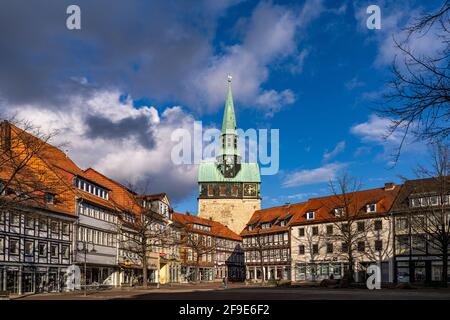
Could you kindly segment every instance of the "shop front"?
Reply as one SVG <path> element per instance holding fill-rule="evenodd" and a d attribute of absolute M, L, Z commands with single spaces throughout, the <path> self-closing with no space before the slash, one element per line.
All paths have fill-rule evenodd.
<path fill-rule="evenodd" d="M 320 263 L 297 263 L 295 267 L 295 281 L 320 281 L 326 279 L 341 279 L 345 273 L 348 269 L 348 264 L 339 262 L 322 262 Z"/>
<path fill-rule="evenodd" d="M 21 265 L 19 266 L 6 266 L 0 267 L 0 290 L 8 291 L 11 295 L 17 295 L 33 293 L 54 292 L 60 292 L 66 290 L 66 285 L 65 281 L 66 277 L 66 267 L 47 267 L 25 266 Z"/>
<path fill-rule="evenodd" d="M 442 281 L 442 273 L 443 265 L 442 260 L 435 257 L 427 256 L 413 256 L 409 257 L 397 257 L 395 263 L 395 269 L 396 281 L 399 283 L 415 283 L 422 284 L 434 282 L 438 282 Z M 450 263 L 449 265 L 448 272 L 450 276 Z"/>

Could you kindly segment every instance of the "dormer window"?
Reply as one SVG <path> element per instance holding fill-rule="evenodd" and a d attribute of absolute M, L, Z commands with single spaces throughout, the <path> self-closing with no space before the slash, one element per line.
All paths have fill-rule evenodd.
<path fill-rule="evenodd" d="M 311 212 L 307 212 L 306 216 L 307 220 L 313 220 L 315 217 L 315 212 L 313 211 L 309 211 Z"/>
<path fill-rule="evenodd" d="M 55 196 L 55 195 L 50 193 L 46 193 L 45 196 L 45 203 L 48 204 L 54 204 Z"/>
<path fill-rule="evenodd" d="M 376 212 L 376 204 L 368 204 L 366 207 L 366 212 L 369 213 Z"/>
<path fill-rule="evenodd" d="M 343 208 L 335 208 L 334 211 L 334 215 L 337 217 L 342 217 L 344 210 Z"/>
<path fill-rule="evenodd" d="M 250 231 L 254 230 L 254 225 L 249 225 L 248 228 L 249 232 Z"/>
<path fill-rule="evenodd" d="M 267 223 L 263 223 L 261 226 L 262 229 L 270 229 L 271 227 L 271 223 L 269 222 Z"/>

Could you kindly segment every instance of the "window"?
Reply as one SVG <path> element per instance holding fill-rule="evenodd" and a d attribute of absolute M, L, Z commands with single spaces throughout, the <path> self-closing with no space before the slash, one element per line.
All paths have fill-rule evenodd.
<path fill-rule="evenodd" d="M 434 206 L 439 205 L 439 197 L 437 196 L 433 196 L 429 198 L 429 201 L 430 205 Z"/>
<path fill-rule="evenodd" d="M 347 253 L 349 248 L 348 243 L 344 242 L 342 242 L 341 247 L 341 252 L 346 253 Z"/>
<path fill-rule="evenodd" d="M 365 252 L 365 242 L 363 241 L 359 241 L 357 244 L 357 248 L 358 252 Z"/>
<path fill-rule="evenodd" d="M 58 233 L 59 231 L 59 223 L 56 221 L 51 221 L 51 232 L 54 233 Z"/>
<path fill-rule="evenodd" d="M 226 196 L 226 185 L 222 184 L 219 187 L 219 195 L 222 196 Z"/>
<path fill-rule="evenodd" d="M 70 233 L 70 225 L 67 223 L 63 223 L 62 225 L 62 229 L 63 235 L 69 235 Z"/>
<path fill-rule="evenodd" d="M 408 228 L 408 218 L 406 217 L 400 217 L 396 219 L 396 226 L 398 230 L 404 230 Z"/>
<path fill-rule="evenodd" d="M 4 254 L 4 238 L 0 237 L 0 254 Z"/>
<path fill-rule="evenodd" d="M 39 222 L 39 230 L 42 231 L 47 231 L 47 221 L 43 219 L 42 218 Z"/>
<path fill-rule="evenodd" d="M 382 251 L 383 246 L 382 244 L 382 240 L 375 240 L 374 247 L 375 247 L 375 251 Z"/>
<path fill-rule="evenodd" d="M 48 204 L 54 204 L 55 197 L 54 195 L 50 193 L 46 193 L 45 196 L 45 202 Z"/>
<path fill-rule="evenodd" d="M 47 255 L 47 244 L 45 243 L 39 243 L 38 246 L 38 252 L 40 257 L 46 257 Z"/>
<path fill-rule="evenodd" d="M 9 254 L 12 255 L 18 255 L 19 253 L 19 240 L 17 239 L 10 239 L 9 242 Z"/>
<path fill-rule="evenodd" d="M 343 213 L 343 208 L 335 208 L 334 211 L 335 216 L 338 217 L 342 217 Z"/>
<path fill-rule="evenodd" d="M 382 220 L 375 220 L 374 223 L 374 229 L 377 231 L 382 230 Z"/>
<path fill-rule="evenodd" d="M 313 226 L 315 227 L 312 227 L 312 235 L 315 236 L 319 234 L 319 230 L 317 226 Z"/>
<path fill-rule="evenodd" d="M 20 214 L 16 213 L 12 213 L 11 216 L 11 220 L 10 222 L 11 226 L 19 226 L 20 224 Z"/>
<path fill-rule="evenodd" d="M 304 237 L 305 233 L 305 229 L 303 228 L 299 228 L 298 230 L 299 232 L 298 233 L 299 237 Z"/>
<path fill-rule="evenodd" d="M 231 188 L 231 195 L 234 196 L 238 196 L 238 187 L 237 185 L 233 185 Z"/>
<path fill-rule="evenodd" d="M 299 255 L 304 255 L 305 253 L 305 246 L 303 245 L 299 245 Z"/>
<path fill-rule="evenodd" d="M 58 256 L 58 245 L 56 244 L 51 244 L 50 249 L 52 259 L 53 258 L 57 258 Z"/>
<path fill-rule="evenodd" d="M 313 220 L 314 218 L 314 213 L 312 210 L 311 212 L 307 212 L 306 216 L 307 220 Z"/>
<path fill-rule="evenodd" d="M 26 216 L 25 219 L 25 227 L 31 229 L 35 228 L 34 227 L 34 218 L 30 216 Z"/>
<path fill-rule="evenodd" d="M 70 251 L 69 246 L 62 246 L 62 253 L 63 259 L 69 259 L 70 253 Z"/>
<path fill-rule="evenodd" d="M 333 253 L 333 243 L 327 243 L 326 245 L 327 249 L 327 253 Z"/>
<path fill-rule="evenodd" d="M 327 235 L 332 235 L 333 233 L 333 225 L 327 225 L 326 229 Z"/>
<path fill-rule="evenodd" d="M 248 228 L 249 232 L 250 231 L 254 230 L 254 225 L 249 225 Z"/>
<path fill-rule="evenodd" d="M 364 232 L 365 230 L 365 223 L 363 222 L 357 222 L 357 231 L 360 232 Z"/>
<path fill-rule="evenodd" d="M 376 212 L 376 204 L 368 204 L 366 207 L 366 212 L 370 213 L 375 212 Z"/>
<path fill-rule="evenodd" d="M 0 212 L 0 224 L 5 224 L 5 212 Z"/>
<path fill-rule="evenodd" d="M 25 250 L 25 255 L 30 256 L 32 256 L 34 253 L 34 242 L 29 240 L 27 240 L 26 239 L 24 248 Z"/>
<path fill-rule="evenodd" d="M 313 251 L 312 249 L 313 253 L 314 254 L 318 254 L 319 252 L 319 248 L 318 244 L 313 244 Z"/>
<path fill-rule="evenodd" d="M 108 192 L 107 190 L 103 188 L 86 181 L 83 180 L 79 178 L 76 178 L 75 184 L 77 188 L 86 192 L 90 193 L 94 195 L 102 198 L 108 200 Z"/>
<path fill-rule="evenodd" d="M 262 229 L 270 229 L 271 227 L 271 223 L 263 223 L 261 226 Z"/>
<path fill-rule="evenodd" d="M 214 196 L 214 186 L 212 184 L 208 184 L 207 186 L 207 190 L 208 196 Z"/>

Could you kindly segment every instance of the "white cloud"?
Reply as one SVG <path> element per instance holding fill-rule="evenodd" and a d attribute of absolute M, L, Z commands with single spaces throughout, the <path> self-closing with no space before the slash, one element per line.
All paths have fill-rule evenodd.
<path fill-rule="evenodd" d="M 70 104 L 59 110 L 49 110 L 37 105 L 24 105 L 10 106 L 8 110 L 10 114 L 16 113 L 18 117 L 27 119 L 49 131 L 57 130 L 60 132 L 51 143 L 58 145 L 68 143 L 69 156 L 82 168 L 93 167 L 106 175 L 123 183 L 130 182 L 135 183 L 143 179 L 149 179 L 151 192 L 167 192 L 172 199 L 180 199 L 192 193 L 195 189 L 197 177 L 197 167 L 193 165 L 187 165 L 175 166 L 171 160 L 171 150 L 174 143 L 170 139 L 172 131 L 178 128 L 185 128 L 191 130 L 194 118 L 177 106 L 165 109 L 160 115 L 153 106 L 146 106 L 136 109 L 131 98 L 124 102 L 119 101 L 120 93 L 115 91 L 98 91 L 89 98 L 73 97 Z M 107 119 L 109 125 L 107 129 L 113 134 L 116 125 L 124 120 L 140 119 L 144 127 L 126 127 L 122 136 L 110 138 L 102 134 L 96 134 L 95 121 L 89 124 L 90 117 L 96 119 Z M 149 135 L 152 145 L 144 145 L 138 135 Z"/>
<path fill-rule="evenodd" d="M 268 110 L 269 115 L 277 111 L 284 105 L 295 103 L 295 98 L 291 90 L 287 88 L 282 90 L 264 89 L 263 85 L 269 78 L 270 65 L 289 57 L 296 56 L 299 69 L 300 69 L 309 51 L 297 51 L 296 35 L 300 29 L 305 27 L 322 12 L 321 0 L 308 0 L 298 14 L 282 6 L 275 5 L 269 2 L 262 2 L 256 7 L 251 16 L 242 27 L 245 31 L 241 42 L 224 48 L 224 54 L 216 55 L 211 58 L 208 67 L 195 76 L 193 83 L 197 86 L 194 91 L 198 92 L 195 98 L 203 100 L 212 110 L 223 104 L 226 86 L 225 75 L 230 72 L 233 76 L 233 93 L 237 101 L 247 105 Z"/>
<path fill-rule="evenodd" d="M 327 162 L 334 158 L 345 150 L 346 145 L 345 141 L 341 141 L 339 142 L 338 142 L 333 150 L 329 152 L 326 150 L 323 156 L 323 161 L 326 162 Z"/>
<path fill-rule="evenodd" d="M 364 86 L 366 84 L 363 81 L 359 80 L 357 76 L 355 76 L 355 77 L 348 81 L 344 84 L 347 89 L 350 90 Z"/>
<path fill-rule="evenodd" d="M 346 163 L 330 163 L 318 168 L 306 170 L 302 170 L 291 172 L 293 173 L 288 174 L 286 178 L 282 184 L 283 187 L 292 187 L 306 185 L 316 184 L 326 182 L 335 179 L 338 174 L 342 169 L 346 167 Z"/>

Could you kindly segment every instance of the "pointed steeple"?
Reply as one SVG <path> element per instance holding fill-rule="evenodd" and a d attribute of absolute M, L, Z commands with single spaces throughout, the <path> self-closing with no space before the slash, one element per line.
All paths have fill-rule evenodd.
<path fill-rule="evenodd" d="M 228 87 L 226 101 L 224 114 L 223 118 L 222 129 L 221 134 L 227 134 L 225 133 L 231 134 L 235 133 L 236 127 L 236 120 L 235 116 L 233 99 L 231 87 L 231 82 L 232 78 L 231 75 L 228 75 Z"/>

